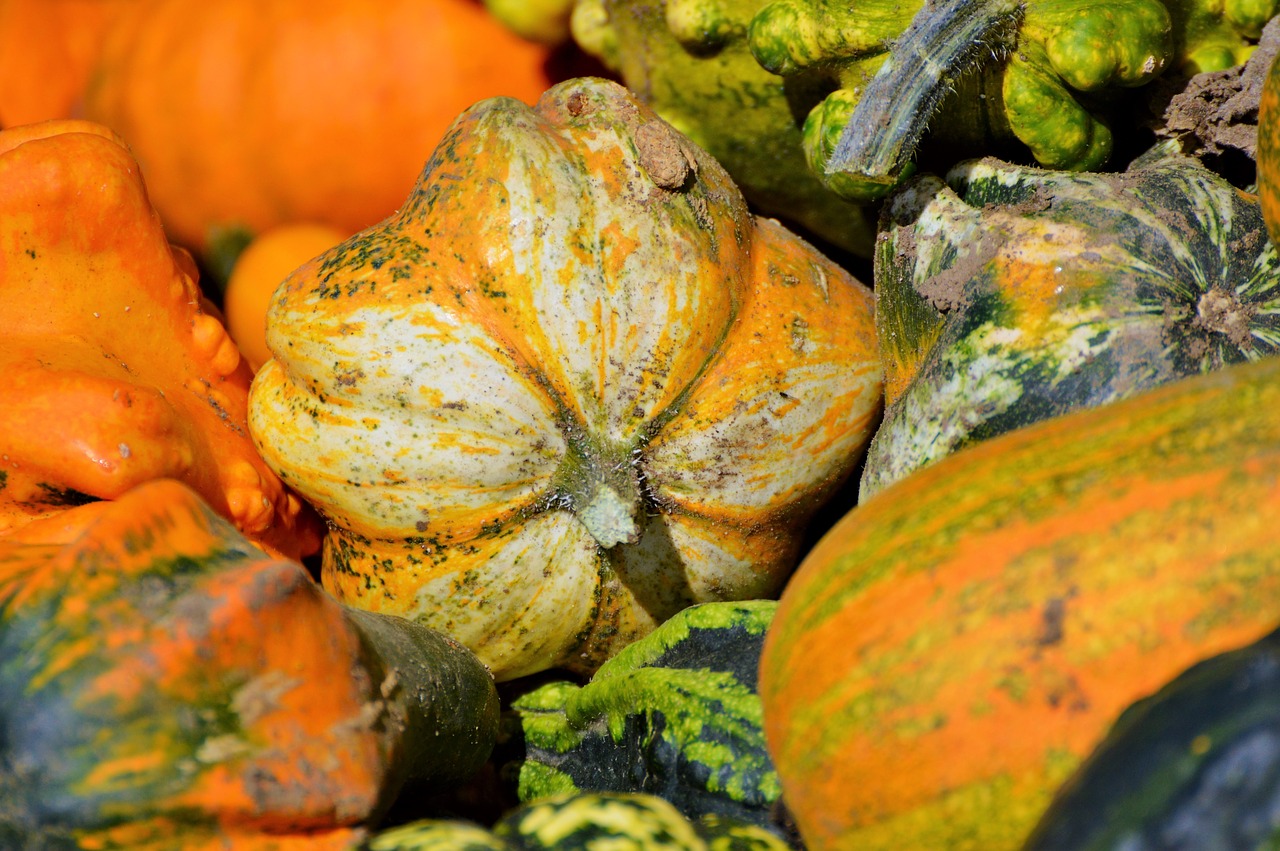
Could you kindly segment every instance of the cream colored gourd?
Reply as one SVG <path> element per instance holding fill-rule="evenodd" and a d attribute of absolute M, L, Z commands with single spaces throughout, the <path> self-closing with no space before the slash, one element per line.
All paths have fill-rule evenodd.
<path fill-rule="evenodd" d="M 802 525 L 856 465 L 880 410 L 881 379 L 868 289 L 775 222 L 754 218 L 724 169 L 621 87 L 603 80 L 578 79 L 554 87 L 533 109 L 512 99 L 485 100 L 458 117 L 400 212 L 302 266 L 279 287 L 268 313 L 268 345 L 275 356 L 258 372 L 251 394 L 250 429 L 267 462 L 329 518 L 322 581 L 340 600 L 368 609 L 405 615 L 461 639 L 503 680 L 555 666 L 587 672 L 671 615 L 693 603 L 775 595 L 795 563 Z"/>

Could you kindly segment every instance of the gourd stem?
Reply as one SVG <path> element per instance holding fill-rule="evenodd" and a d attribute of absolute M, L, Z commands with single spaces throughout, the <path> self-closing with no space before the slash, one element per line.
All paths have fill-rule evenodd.
<path fill-rule="evenodd" d="M 1014 45 L 1023 10 L 1022 0 L 927 0 L 903 34 L 892 44 L 888 58 L 866 87 L 825 168 L 828 173 L 847 173 L 891 184 L 915 155 L 916 147 L 944 95 L 963 73 L 975 67 L 984 56 L 997 56 Z"/>
<path fill-rule="evenodd" d="M 556 490 L 567 498 L 570 508 L 600 546 L 608 550 L 621 543 L 633 543 L 641 536 L 639 518 L 643 505 L 638 471 L 631 447 L 601 446 L 576 430 L 567 431 L 570 435 L 568 451 L 555 477 Z"/>

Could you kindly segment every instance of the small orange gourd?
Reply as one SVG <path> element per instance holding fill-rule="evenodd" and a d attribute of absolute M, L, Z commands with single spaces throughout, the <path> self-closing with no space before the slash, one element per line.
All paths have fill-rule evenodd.
<path fill-rule="evenodd" d="M 391 214 L 408 193 L 424 159 L 455 116 L 474 101 L 493 95 L 510 95 L 532 103 L 546 87 L 548 50 L 507 32 L 476 0 L 310 0 L 145 0 L 111 29 L 86 99 L 86 116 L 110 126 L 127 140 L 144 170 L 156 206 L 175 242 L 202 253 L 213 230 L 241 226 L 255 233 L 289 221 L 322 221 L 352 233 Z"/>
<path fill-rule="evenodd" d="M 271 357 L 265 341 L 266 314 L 273 292 L 291 271 L 351 235 L 329 225 L 310 223 L 289 223 L 272 228 L 256 236 L 238 256 L 228 279 L 223 299 L 223 309 L 228 332 L 254 371 Z"/>
<path fill-rule="evenodd" d="M 0 473 L 0 534 L 83 501 L 117 498 L 138 483 L 160 477 L 180 478 L 255 541 L 284 554 L 299 555 L 319 547 L 319 521 L 261 460 L 247 434 L 246 407 L 251 373 L 217 317 L 205 308 L 190 255 L 169 245 L 140 177 L 138 166 L 121 140 L 106 128 L 86 121 L 62 120 L 0 131 L 0 321 Z"/>

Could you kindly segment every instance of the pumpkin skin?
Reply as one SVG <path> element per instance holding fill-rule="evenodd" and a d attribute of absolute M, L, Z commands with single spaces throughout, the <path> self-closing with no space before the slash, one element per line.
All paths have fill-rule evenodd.
<path fill-rule="evenodd" d="M 544 68 L 548 50 L 511 34 L 473 0 L 320 0 L 303 4 L 288 0 L 218 0 L 146 0 L 111 29 L 86 99 L 86 116 L 112 127 L 127 140 L 143 168 L 155 203 L 174 241 L 202 254 L 213 232 L 240 226 L 256 233 L 278 224 L 297 221 L 326 223 L 352 233 L 391 214 L 409 191 L 427 153 L 459 112 L 480 98 L 503 94 L 533 102 L 550 83 Z"/>
<path fill-rule="evenodd" d="M 774 817 L 781 788 L 765 747 L 756 678 L 761 644 L 776 607 L 774 600 L 705 603 L 685 609 L 605 663 L 587 685 L 552 679 L 513 700 L 504 723 L 513 729 L 494 758 L 510 750 L 520 755 L 501 766 L 500 774 L 518 776 L 517 797 L 524 802 L 560 794 L 591 791 L 645 792 L 667 799 L 689 819 L 715 814 L 782 832 Z"/>
<path fill-rule="evenodd" d="M 238 256 L 227 281 L 223 302 L 227 330 L 254 371 L 271 357 L 265 338 L 267 307 L 276 288 L 294 269 L 346 238 L 349 234 L 327 225 L 308 223 L 292 223 L 271 228 L 255 237 Z"/>
<path fill-rule="evenodd" d="M 1266 358 L 1160 386 L 1129 399 L 1047 420 L 967 448 L 911 475 L 854 508 L 815 546 L 788 583 L 765 641 L 760 677 L 766 736 L 787 802 L 810 849 L 1018 849 L 1058 787 L 1099 743 L 1124 709 L 1201 659 L 1249 644 L 1274 629 L 1280 606 L 1280 549 L 1272 532 L 1280 500 L 1280 358 Z"/>
<path fill-rule="evenodd" d="M 68 119 L 0 131 L 0 324 L 0 367 L 6 377 L 0 388 L 0 455 L 0 534 L 87 500 L 117 498 L 139 483 L 154 478 L 180 478 L 260 545 L 291 557 L 319 549 L 320 522 L 261 460 L 247 433 L 246 410 L 251 374 L 218 318 L 202 302 L 191 256 L 169 245 L 134 161 L 122 141 L 104 126 Z"/>
<path fill-rule="evenodd" d="M 410 775 L 455 784 L 484 763 L 496 735 L 499 703 L 491 678 L 471 653 L 443 637 L 408 622 L 343 607 L 323 592 L 298 563 L 266 556 L 180 482 L 156 479 L 113 501 L 88 505 L 30 525 L 0 542 L 0 835 L 7 847 L 214 851 L 231 847 L 255 851 L 352 849 Z"/>
<path fill-rule="evenodd" d="M 887 200 L 876 260 L 876 319 L 886 377 L 886 415 L 868 451 L 859 491 L 862 499 L 955 450 L 1045 418 L 1123 398 L 1167 381 L 1280 351 L 1280 258 L 1268 241 L 1257 197 L 1240 191 L 1190 157 L 1164 153 L 1169 142 L 1122 174 L 1077 174 L 1018 166 L 993 160 L 961 163 L 942 181 L 928 174 L 912 181 Z"/>
<path fill-rule="evenodd" d="M 489 830 L 463 822 L 425 820 L 390 829 L 371 838 L 361 851 L 557 851 L 572 851 L 609 848 L 661 851 L 788 851 L 788 846 L 765 829 L 725 817 L 711 816 L 695 820 L 685 818 L 669 802 L 652 795 L 614 792 L 560 795 L 525 804 L 505 815 Z"/>
<path fill-rule="evenodd" d="M 325 587 L 350 604 L 411 617 L 462 640 L 503 680 L 560 665 L 584 673 L 693 602 L 770 597 L 793 568 L 802 524 L 851 471 L 880 412 L 880 377 L 868 289 L 778 224 L 751 216 L 727 173 L 615 82 L 586 78 L 555 86 L 532 109 L 512 99 L 488 99 L 464 113 L 430 159 L 417 188 L 396 216 L 351 238 L 295 272 L 277 291 L 267 316 L 271 360 L 256 375 L 250 402 L 250 431 L 268 463 L 329 519 L 322 570 Z"/>
<path fill-rule="evenodd" d="M 1088 760 L 1062 788 L 1026 844 L 1023 851 L 1072 851 L 1265 848 L 1276 835 L 1275 795 L 1280 786 L 1280 634 L 1272 633 L 1254 644 L 1202 661 L 1127 710 Z"/>
<path fill-rule="evenodd" d="M 1255 157 L 1257 173 L 1257 191 L 1264 219 L 1271 242 L 1280 245 L 1280 69 L 1274 61 L 1268 69 L 1261 92 L 1258 111 L 1257 136 Z"/>
<path fill-rule="evenodd" d="M 49 120 L 78 117 L 83 107 L 82 100 L 91 70 L 101 50 L 104 34 L 114 20 L 140 0 L 0 0 L 0 129 Z"/>

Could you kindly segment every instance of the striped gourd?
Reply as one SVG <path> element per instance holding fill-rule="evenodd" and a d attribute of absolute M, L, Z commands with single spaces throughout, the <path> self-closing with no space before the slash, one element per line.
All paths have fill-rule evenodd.
<path fill-rule="evenodd" d="M 971 447 L 912 474 L 851 510 L 808 555 L 783 594 L 762 654 L 760 685 L 767 739 L 790 807 L 811 849 L 1016 849 L 1060 785 L 1098 743 L 1123 710 L 1198 660 L 1255 641 L 1280 623 L 1280 543 L 1274 533 L 1280 490 L 1280 358 L 1268 358 L 1167 384 L 1126 400 L 1044 421 Z"/>

